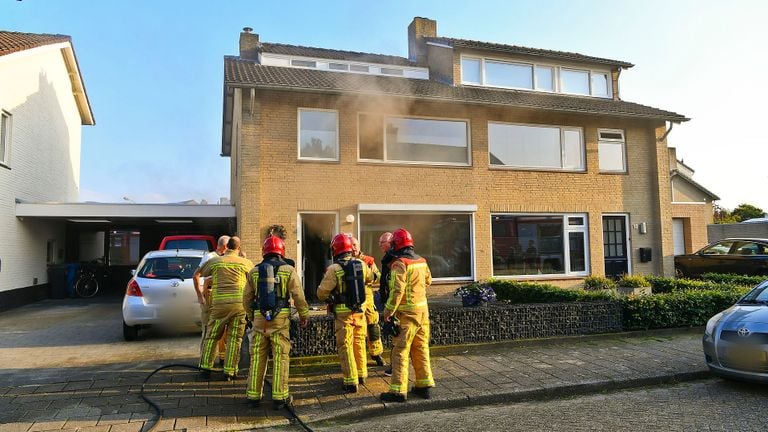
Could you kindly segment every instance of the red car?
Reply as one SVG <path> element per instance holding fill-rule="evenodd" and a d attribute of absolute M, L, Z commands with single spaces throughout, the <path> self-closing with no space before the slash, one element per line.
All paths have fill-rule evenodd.
<path fill-rule="evenodd" d="M 216 241 L 213 236 L 205 235 L 176 235 L 172 236 L 167 236 L 163 238 L 158 250 L 181 249 L 187 249 L 213 251 L 216 247 Z"/>

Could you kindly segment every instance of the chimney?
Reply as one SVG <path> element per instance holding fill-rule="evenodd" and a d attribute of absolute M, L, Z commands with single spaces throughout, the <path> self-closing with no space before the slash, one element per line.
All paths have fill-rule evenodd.
<path fill-rule="evenodd" d="M 423 40 L 424 37 L 437 37 L 437 21 L 426 18 L 420 17 L 415 17 L 408 27 L 408 36 L 409 58 L 410 60 L 415 61 L 421 64 L 425 62 L 427 53 L 425 42 Z"/>
<path fill-rule="evenodd" d="M 254 30 L 250 27 L 244 27 L 242 32 L 240 33 L 239 46 L 240 57 L 245 59 L 258 60 L 258 54 L 260 46 L 259 35 L 251 32 Z"/>

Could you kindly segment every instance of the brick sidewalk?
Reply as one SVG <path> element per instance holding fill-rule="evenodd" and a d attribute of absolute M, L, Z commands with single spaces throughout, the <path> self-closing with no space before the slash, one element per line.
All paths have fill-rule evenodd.
<path fill-rule="evenodd" d="M 342 395 L 339 364 L 291 367 L 291 387 L 296 411 L 306 422 L 337 417 L 381 414 L 399 411 L 420 411 L 435 408 L 552 397 L 565 394 L 584 393 L 707 376 L 698 331 L 669 331 L 639 335 L 612 335 L 529 342 L 514 342 L 464 347 L 435 347 L 431 354 L 437 386 L 430 401 L 412 398 L 405 404 L 384 404 L 378 401 L 378 394 L 387 389 L 387 379 L 380 368 L 371 368 L 368 382 L 354 395 Z M 60 367 L 33 369 L 14 369 L 6 363 L 0 382 L 0 432 L 13 431 L 70 430 L 118 432 L 146 430 L 153 424 L 154 412 L 138 397 L 141 384 L 153 369 L 169 363 L 195 364 L 196 357 L 171 358 L 158 354 L 160 360 L 80 367 Z M 245 379 L 233 383 L 200 380 L 195 372 L 183 369 L 161 371 L 147 385 L 147 395 L 164 409 L 164 418 L 155 430 L 227 430 L 248 429 L 288 423 L 285 411 L 273 411 L 269 402 L 259 409 L 251 409 L 244 401 Z M 55 355 L 56 347 L 29 348 L 29 355 Z"/>

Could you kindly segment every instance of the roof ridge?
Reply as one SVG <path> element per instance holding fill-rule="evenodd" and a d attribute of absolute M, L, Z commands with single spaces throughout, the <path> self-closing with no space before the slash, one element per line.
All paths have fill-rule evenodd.
<path fill-rule="evenodd" d="M 280 43 L 270 42 L 262 42 L 262 45 L 266 44 L 285 47 L 291 47 L 309 49 L 323 51 L 343 53 L 351 54 L 364 55 L 368 55 L 386 57 L 391 57 L 403 60 L 411 61 L 406 57 L 393 55 L 367 52 L 336 49 L 310 46 Z"/>

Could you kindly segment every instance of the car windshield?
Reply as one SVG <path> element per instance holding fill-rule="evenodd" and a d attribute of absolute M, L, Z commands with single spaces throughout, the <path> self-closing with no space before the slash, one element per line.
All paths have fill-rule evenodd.
<path fill-rule="evenodd" d="M 764 283 L 759 286 L 755 288 L 739 300 L 738 304 L 768 304 L 768 283 Z"/>
<path fill-rule="evenodd" d="M 139 277 L 153 279 L 170 279 L 177 278 L 182 280 L 192 276 L 200 263 L 202 257 L 193 257 L 184 256 L 180 257 L 158 257 L 146 259 L 143 265 L 137 275 Z"/>
<path fill-rule="evenodd" d="M 181 249 L 204 250 L 210 250 L 209 242 L 203 239 L 184 239 L 182 240 L 170 240 L 166 242 L 164 248 L 169 250 L 174 249 Z"/>

